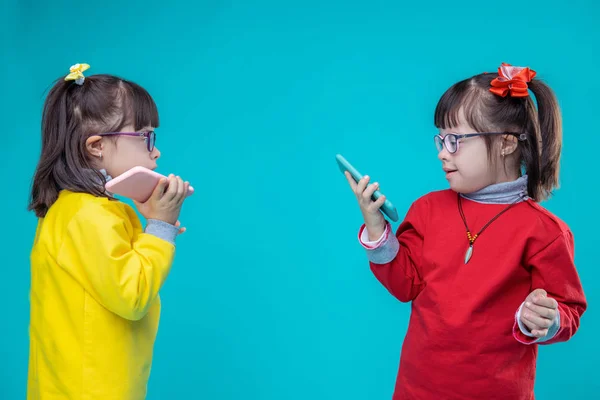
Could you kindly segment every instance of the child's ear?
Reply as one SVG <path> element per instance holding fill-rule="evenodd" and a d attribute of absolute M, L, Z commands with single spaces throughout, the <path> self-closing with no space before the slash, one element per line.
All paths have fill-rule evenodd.
<path fill-rule="evenodd" d="M 515 136 L 511 135 L 505 135 L 503 136 L 501 152 L 503 156 L 507 156 L 515 152 L 518 146 L 518 140 Z"/>
<path fill-rule="evenodd" d="M 92 157 L 102 158 L 102 152 L 103 148 L 102 141 L 102 137 L 100 136 L 90 136 L 86 141 L 86 149 L 90 155 L 94 156 Z"/>

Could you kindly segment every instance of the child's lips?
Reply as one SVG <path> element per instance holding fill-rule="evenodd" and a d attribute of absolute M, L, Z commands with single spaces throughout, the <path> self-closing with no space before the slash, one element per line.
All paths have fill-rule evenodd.
<path fill-rule="evenodd" d="M 445 168 L 443 169 L 446 175 L 446 178 L 448 178 L 454 174 L 454 173 L 458 171 L 457 170 L 449 169 Z"/>

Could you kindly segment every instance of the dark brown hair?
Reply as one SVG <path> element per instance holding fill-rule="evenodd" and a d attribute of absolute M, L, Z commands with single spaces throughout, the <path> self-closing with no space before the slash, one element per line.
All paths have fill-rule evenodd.
<path fill-rule="evenodd" d="M 42 119 L 42 143 L 41 154 L 32 183 L 31 194 L 28 210 L 33 210 L 38 217 L 44 217 L 51 206 L 57 199 L 60 191 L 64 189 L 76 192 L 90 193 L 96 196 L 109 197 L 102 188 L 106 178 L 99 172 L 93 169 L 92 160 L 86 149 L 86 139 L 97 133 L 119 131 L 128 125 L 133 125 L 136 131 L 146 126 L 158 127 L 159 123 L 157 107 L 148 92 L 139 85 L 115 76 L 102 74 L 86 77 L 82 85 L 60 78 L 51 89 L 45 101 Z"/>
<path fill-rule="evenodd" d="M 537 107 L 531 96 L 523 97 L 499 96 L 489 91 L 493 79 L 498 77 L 498 73 L 484 73 L 456 83 L 445 92 L 437 104 L 434 117 L 435 126 L 442 129 L 450 129 L 459 125 L 459 119 L 462 113 L 467 124 L 478 132 L 511 132 L 526 135 L 526 140 L 518 142 L 519 168 L 523 168 L 528 176 L 528 195 L 537 202 L 547 199 L 558 185 L 559 166 L 562 144 L 562 123 L 559 105 L 552 89 L 544 83 L 536 79 L 528 83 L 529 90 L 534 94 Z M 488 156 L 492 158 L 492 147 L 499 137 L 484 136 L 488 151 Z"/>

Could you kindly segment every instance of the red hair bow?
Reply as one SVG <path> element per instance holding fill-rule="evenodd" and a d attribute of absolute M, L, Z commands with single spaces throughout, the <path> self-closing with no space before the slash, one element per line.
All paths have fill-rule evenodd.
<path fill-rule="evenodd" d="M 498 96 L 505 97 L 510 93 L 511 97 L 525 97 L 529 96 L 527 83 L 531 81 L 535 76 L 536 72 L 528 67 L 516 67 L 506 63 L 503 63 L 498 69 L 498 77 L 492 80 L 490 91 Z"/>

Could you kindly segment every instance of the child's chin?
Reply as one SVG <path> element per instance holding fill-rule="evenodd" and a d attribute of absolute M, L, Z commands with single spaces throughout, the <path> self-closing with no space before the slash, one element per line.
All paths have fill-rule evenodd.
<path fill-rule="evenodd" d="M 464 185 L 461 185 L 456 183 L 452 184 L 451 182 L 450 187 L 452 191 L 465 195 L 468 195 L 472 193 L 476 192 L 482 188 Z"/>
<path fill-rule="evenodd" d="M 473 190 L 465 185 L 462 185 L 458 182 L 450 182 L 450 189 L 457 193 L 466 194 L 470 194 Z"/>
<path fill-rule="evenodd" d="M 460 193 L 464 193 L 464 189 L 461 185 L 456 183 L 450 182 L 450 189 L 454 191 L 455 192 Z"/>

